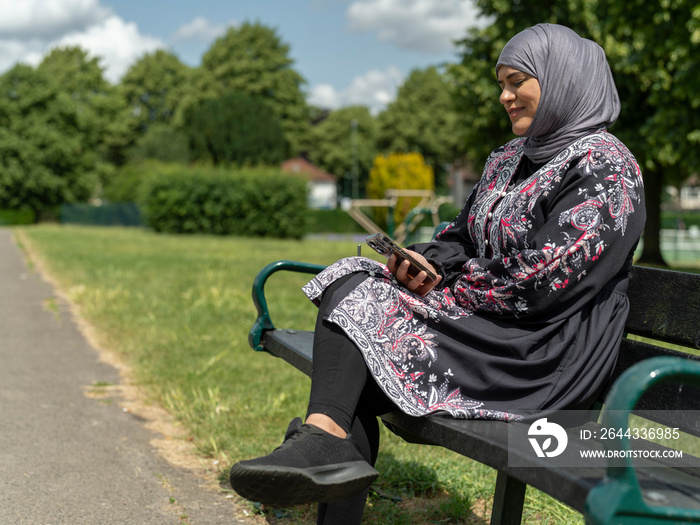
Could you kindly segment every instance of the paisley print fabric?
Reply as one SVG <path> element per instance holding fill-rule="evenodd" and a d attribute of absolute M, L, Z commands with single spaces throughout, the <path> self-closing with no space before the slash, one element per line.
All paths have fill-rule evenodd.
<path fill-rule="evenodd" d="M 573 143 L 529 178 L 510 188 L 502 172 L 512 175 L 513 162 L 520 159 L 524 139 L 515 139 L 490 158 L 486 172 L 502 173 L 487 186 L 483 182 L 477 187 L 467 220 L 469 235 L 475 240 L 479 257 L 466 261 L 462 274 L 455 285 L 455 293 L 461 304 L 477 309 L 520 316 L 549 307 L 561 300 L 556 291 L 573 289 L 602 255 L 617 234 L 624 237 L 628 220 L 638 206 L 643 207 L 641 173 L 631 154 L 622 143 L 609 133 L 597 133 Z M 641 208 L 639 215 L 643 218 L 645 211 Z"/>
<path fill-rule="evenodd" d="M 453 371 L 440 366 L 436 333 L 430 326 L 438 324 L 442 317 L 454 320 L 470 316 L 470 312 L 458 306 L 447 289 L 440 292 L 432 292 L 423 298 L 409 292 L 399 286 L 385 265 L 366 258 L 356 257 L 341 260 L 330 266 L 303 289 L 313 301 L 318 302 L 324 286 L 350 273 L 361 271 L 368 273 L 368 278 L 341 302 L 328 319 L 343 328 L 362 352 L 369 368 L 378 383 L 391 399 L 407 414 L 416 416 L 442 411 L 457 417 L 468 418 L 511 419 L 515 416 L 503 412 L 484 409 L 482 402 L 466 398 L 452 384 Z"/>
<path fill-rule="evenodd" d="M 439 287 L 422 298 L 399 286 L 385 265 L 363 257 L 351 257 L 334 263 L 309 282 L 302 290 L 316 304 L 328 285 L 348 273 L 360 272 L 368 276 L 327 315 L 327 319 L 341 327 L 359 348 L 376 382 L 404 413 L 416 416 L 442 411 L 454 417 L 511 420 L 526 412 L 558 408 L 585 408 L 604 384 L 613 368 L 628 308 L 624 293 L 632 254 L 644 225 L 643 189 L 640 171 L 631 153 L 612 135 L 604 131 L 578 140 L 532 174 L 514 180 L 523 154 L 523 139 L 515 139 L 490 155 L 481 180 L 454 222 L 432 242 L 410 247 L 427 257 L 444 276 Z"/>

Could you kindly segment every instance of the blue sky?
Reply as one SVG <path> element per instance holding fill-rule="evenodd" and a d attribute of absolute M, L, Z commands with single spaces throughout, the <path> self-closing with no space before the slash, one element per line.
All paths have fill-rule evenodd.
<path fill-rule="evenodd" d="M 170 49 L 189 65 L 198 66 L 202 55 L 227 28 L 246 22 L 259 22 L 275 29 L 279 37 L 289 46 L 295 69 L 308 81 L 305 87 L 310 102 L 331 109 L 352 104 L 365 104 L 378 111 L 394 98 L 396 89 L 412 69 L 456 60 L 453 40 L 465 34 L 467 28 L 483 21 L 478 20 L 471 0 L 91 0 L 0 0 L 0 72 L 20 61 L 36 65 L 50 48 L 63 45 L 81 45 L 94 56 L 99 56 L 107 78 L 115 83 L 132 63 L 145 53 L 160 48 Z"/>

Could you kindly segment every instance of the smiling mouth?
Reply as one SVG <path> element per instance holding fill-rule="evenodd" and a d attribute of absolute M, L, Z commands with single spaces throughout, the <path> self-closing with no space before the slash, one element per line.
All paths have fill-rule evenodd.
<path fill-rule="evenodd" d="M 524 108 L 513 108 L 507 111 L 511 119 L 515 118 Z"/>

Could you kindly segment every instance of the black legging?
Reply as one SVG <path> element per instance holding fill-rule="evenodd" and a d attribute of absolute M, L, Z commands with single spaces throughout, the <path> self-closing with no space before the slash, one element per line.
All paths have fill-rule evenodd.
<path fill-rule="evenodd" d="M 350 291 L 366 278 L 367 274 L 357 273 L 338 280 L 325 290 L 319 308 L 314 337 L 312 382 L 307 416 L 313 413 L 326 414 L 351 435 L 354 442 L 365 459 L 373 466 L 376 462 L 379 445 L 379 429 L 377 416 L 395 409 L 395 405 L 378 386 L 369 372 L 361 352 L 340 327 L 324 319 Z M 360 523 L 368 490 L 348 501 L 330 504 L 319 504 L 317 523 L 327 525 L 355 525 Z"/>

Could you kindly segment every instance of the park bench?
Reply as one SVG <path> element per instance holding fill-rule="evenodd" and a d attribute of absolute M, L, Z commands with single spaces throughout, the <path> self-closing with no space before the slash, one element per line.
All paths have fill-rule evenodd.
<path fill-rule="evenodd" d="M 437 416 L 415 418 L 397 411 L 382 416 L 383 423 L 408 442 L 441 446 L 496 469 L 497 473 L 491 519 L 491 524 L 512 524 L 521 522 L 526 486 L 531 485 L 584 514 L 588 523 L 700 523 L 700 461 L 685 452 L 680 466 L 667 459 L 645 459 L 641 465 L 620 453 L 632 446 L 646 450 L 668 451 L 665 446 L 635 437 L 628 431 L 629 413 L 643 417 L 650 423 L 649 433 L 662 425 L 690 436 L 700 436 L 700 356 L 660 346 L 667 343 L 693 349 L 700 348 L 700 275 L 635 266 L 631 273 L 629 294 L 631 309 L 613 378 L 586 418 L 567 424 L 568 450 L 610 450 L 619 457 L 593 464 L 582 458 L 573 463 L 554 462 L 552 457 L 537 457 L 526 437 L 533 420 L 518 423 L 480 420 L 460 420 Z M 311 376 L 313 332 L 275 328 L 270 317 L 264 287 L 271 275 L 282 270 L 315 274 L 325 268 L 321 265 L 282 260 L 269 264 L 258 273 L 253 285 L 253 300 L 259 314 L 249 335 L 249 343 L 255 350 L 264 351 L 281 358 L 305 374 Z M 601 439 L 603 433 L 611 433 L 616 439 Z M 513 435 L 524 437 L 515 441 Z"/>

